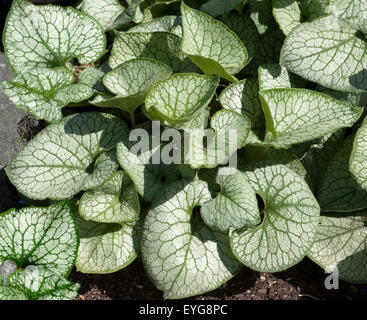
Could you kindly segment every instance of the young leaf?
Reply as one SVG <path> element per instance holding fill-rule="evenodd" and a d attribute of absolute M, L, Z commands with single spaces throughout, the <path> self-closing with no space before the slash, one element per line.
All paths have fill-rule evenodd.
<path fill-rule="evenodd" d="M 297 27 L 289 34 L 284 43 L 281 53 L 281 64 L 291 71 L 306 79 L 317 83 L 331 89 L 349 92 L 359 92 L 367 90 L 367 47 L 366 40 L 358 35 L 358 30 L 352 27 L 344 21 L 333 16 L 328 16 L 316 20 L 310 23 L 304 23 Z"/>
<path fill-rule="evenodd" d="M 133 184 L 129 177 L 123 171 L 118 171 L 108 179 L 99 187 L 83 194 L 82 198 L 80 200 L 79 213 L 84 220 L 92 220 L 96 222 L 107 223 L 118 223 L 132 221 L 136 220 L 139 215 L 140 207 L 137 193 Z"/>
<path fill-rule="evenodd" d="M 352 126 L 358 120 L 362 113 L 362 109 L 345 104 L 324 94 L 304 89 L 274 89 L 263 91 L 260 94 L 265 115 L 268 135 L 272 135 L 270 141 L 276 146 L 282 148 L 294 144 L 312 140 L 333 132 L 340 128 Z"/>
<path fill-rule="evenodd" d="M 210 227 L 211 229 L 222 232 L 227 232 L 231 228 L 237 229 L 254 226 L 260 222 L 260 214 L 255 193 L 243 172 L 236 170 L 234 174 L 228 175 L 222 175 L 220 169 L 216 177 L 216 182 L 220 185 L 221 189 L 220 193 L 213 199 L 203 204 L 201 208 L 201 216 L 206 225 Z"/>
<path fill-rule="evenodd" d="M 119 0 L 82 0 L 81 10 L 84 12 L 95 18 L 102 26 L 106 31 L 114 30 L 114 23 L 117 18 L 125 11 L 125 8 L 121 5 Z"/>
<path fill-rule="evenodd" d="M 165 32 L 117 32 L 115 38 L 109 61 L 110 66 L 114 69 L 124 62 L 140 57 L 151 58 L 162 62 L 169 66 L 174 72 L 193 72 L 198 69 L 192 63 L 189 58 L 185 57 L 180 48 L 181 38 L 173 33 Z"/>
<path fill-rule="evenodd" d="M 103 79 L 104 86 L 111 92 L 117 96 L 108 96 L 96 97 L 91 103 L 98 106 L 105 107 L 116 107 L 128 112 L 131 114 L 134 113 L 135 109 L 144 102 L 147 93 L 152 86 L 165 79 L 171 75 L 172 71 L 167 65 L 155 60 L 144 58 L 139 58 L 125 61 L 115 69 L 107 73 Z M 104 97 L 109 97 L 105 99 Z"/>
<path fill-rule="evenodd" d="M 62 202 L 46 207 L 35 207 L 23 208 L 18 210 L 12 209 L 0 215 L 0 263 L 7 259 L 15 262 L 18 268 L 23 268 L 29 265 L 33 265 L 40 266 L 57 275 L 68 276 L 72 268 L 75 261 L 79 240 L 76 228 L 75 218 L 68 202 Z"/>
<path fill-rule="evenodd" d="M 363 210 L 355 213 L 342 214 L 330 214 L 321 217 L 320 225 L 318 225 L 314 243 L 309 252 L 308 257 L 327 271 L 331 273 L 337 268 L 340 279 L 354 283 L 367 283 L 367 250 L 366 246 L 367 230 L 366 225 L 367 211 Z"/>
<path fill-rule="evenodd" d="M 367 160 L 367 117 L 358 131 L 356 135 L 350 160 L 350 170 L 356 179 L 358 183 L 363 189 L 367 190 L 367 164 L 366 166 Z"/>
<path fill-rule="evenodd" d="M 23 270 L 21 269 L 17 271 L 9 277 L 9 288 L 13 289 L 13 293 L 18 292 L 22 292 L 24 296 L 21 298 L 29 300 L 73 300 L 76 296 L 80 285 L 71 283 L 66 279 L 58 275 L 51 272 L 44 268 L 36 266 L 28 266 Z M 0 300 L 18 300 L 19 297 L 15 297 L 11 295 L 7 295 L 3 293 L 0 286 Z"/>
<path fill-rule="evenodd" d="M 214 77 L 205 75 L 193 74 L 175 74 L 165 80 L 160 82 L 149 91 L 145 101 L 145 107 L 149 113 L 154 117 L 157 116 L 172 125 L 185 122 L 189 120 L 208 106 L 212 98 L 219 83 L 219 77 Z"/>
<path fill-rule="evenodd" d="M 227 235 L 210 230 L 201 222 L 193 216 L 193 208 L 203 204 L 211 199 L 207 184 L 202 181 L 195 181 L 189 184 L 181 181 L 170 184 L 165 193 L 156 198 L 151 210 L 147 214 L 144 224 L 142 238 L 142 258 L 146 272 L 158 289 L 164 291 L 164 299 L 175 299 L 188 297 L 213 290 L 234 276 L 240 270 L 240 265 L 234 258 L 230 250 Z"/>
<path fill-rule="evenodd" d="M 280 29 L 282 30 L 285 35 L 287 35 L 296 27 L 301 24 L 301 11 L 298 5 L 297 0 L 273 0 L 273 14 L 275 19 L 279 25 Z"/>
<path fill-rule="evenodd" d="M 260 225 L 247 229 L 233 231 L 230 237 L 232 251 L 239 260 L 251 269 L 264 272 L 276 272 L 287 269 L 300 261 L 306 254 L 312 245 L 316 227 L 319 221 L 320 208 L 317 202 L 305 181 L 292 171 L 283 165 L 273 165 L 269 163 L 253 163 L 245 173 L 255 192 L 261 196 L 265 204 L 263 221 Z"/>
<path fill-rule="evenodd" d="M 60 122 L 63 116 L 61 109 L 72 102 L 75 103 L 86 100 L 94 94 L 92 87 L 82 83 L 74 84 L 74 77 L 70 72 L 63 68 L 53 69 L 38 68 L 17 76 L 10 82 L 3 82 L 2 84 L 4 91 L 18 108 L 23 109 L 39 119 L 43 119 L 52 123 Z"/>
<path fill-rule="evenodd" d="M 94 112 L 86 112 L 66 117 L 58 124 L 48 126 L 27 144 L 25 148 L 16 155 L 6 168 L 6 173 L 11 181 L 21 193 L 32 199 L 63 199 L 71 197 L 81 191 L 95 188 L 111 176 L 118 166 L 114 149 L 116 145 L 123 137 L 128 135 L 128 127 L 123 121 L 112 115 Z"/>
<path fill-rule="evenodd" d="M 106 39 L 103 28 L 94 18 L 70 7 L 64 7 L 51 5 L 41 6 L 37 6 L 25 1 L 19 0 L 14 0 L 8 16 L 4 31 L 4 36 L 3 41 L 6 55 L 10 65 L 16 74 L 30 70 L 34 68 L 43 67 L 51 68 L 64 66 L 67 61 L 73 58 L 77 58 L 80 64 L 86 64 L 94 62 L 100 58 L 104 52 L 106 44 Z"/>
<path fill-rule="evenodd" d="M 129 29 L 129 32 L 133 32 L 137 33 L 138 32 L 168 32 L 173 33 L 182 38 L 182 22 L 180 16 L 164 16 L 159 18 L 158 18 L 136 25 Z"/>
<path fill-rule="evenodd" d="M 139 250 L 139 235 L 137 231 L 138 221 L 122 223 L 98 223 L 91 221 L 86 221 L 78 217 L 78 227 L 80 235 L 80 244 L 76 264 L 77 270 L 84 273 L 92 273 L 103 274 L 115 272 L 122 269 L 134 261 Z"/>
<path fill-rule="evenodd" d="M 18 289 L 16 289 L 12 287 L 6 286 L 1 286 L 0 284 L 0 301 L 3 300 L 9 301 L 10 300 L 27 300 L 27 295 L 26 297 L 25 293 Z"/>
<path fill-rule="evenodd" d="M 232 75 L 237 73 L 245 67 L 248 59 L 248 54 L 246 48 L 236 34 L 232 32 L 229 28 L 219 21 L 202 12 L 190 8 L 182 2 L 181 7 L 183 29 L 182 50 L 199 68 L 203 70 L 205 74 L 212 75 L 218 75 L 230 81 L 235 82 L 238 80 Z"/>
<path fill-rule="evenodd" d="M 349 161 L 353 145 L 354 136 L 350 136 L 339 146 L 338 150 L 329 162 L 323 177 L 320 182 L 318 193 L 318 199 L 322 212 L 344 212 L 360 210 L 367 208 L 367 191 L 360 188 L 349 170 Z"/>
<path fill-rule="evenodd" d="M 261 102 L 258 95 L 259 90 L 258 79 L 256 78 L 248 78 L 232 84 L 223 90 L 219 96 L 219 100 L 223 108 L 226 109 L 232 110 L 240 114 L 247 116 L 250 120 L 252 124 L 252 129 L 263 129 L 265 126 L 265 121 L 264 116 L 261 105 Z"/>

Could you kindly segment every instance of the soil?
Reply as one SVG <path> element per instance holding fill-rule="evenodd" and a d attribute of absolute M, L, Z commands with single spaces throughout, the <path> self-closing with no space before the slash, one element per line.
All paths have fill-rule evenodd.
<path fill-rule="evenodd" d="M 231 280 L 214 291 L 205 294 L 190 298 L 196 300 L 367 300 L 367 285 L 354 285 L 341 281 L 339 283 L 339 289 L 325 289 L 324 282 L 327 276 L 322 269 L 306 258 L 302 262 L 286 271 L 271 274 L 267 273 L 256 272 L 244 267 L 242 271 Z M 105 275 L 91 275 L 83 274 L 73 270 L 70 276 L 71 281 L 78 282 L 81 286 L 76 300 L 163 300 L 162 292 L 156 289 L 147 276 L 142 266 L 139 257 L 131 265 L 116 273 Z"/>

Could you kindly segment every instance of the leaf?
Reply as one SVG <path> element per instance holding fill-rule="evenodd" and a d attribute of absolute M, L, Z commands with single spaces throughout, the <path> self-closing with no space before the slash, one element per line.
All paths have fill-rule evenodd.
<path fill-rule="evenodd" d="M 332 14 L 345 18 L 358 17 L 358 19 L 367 19 L 365 15 L 365 13 L 367 9 L 367 4 L 365 1 L 355 0 L 347 0 L 349 1 L 341 0 L 329 0 L 328 5 L 326 9 L 326 12 Z"/>
<path fill-rule="evenodd" d="M 146 58 L 136 58 L 125 62 L 106 74 L 103 79 L 103 83 L 106 88 L 117 96 L 110 96 L 102 95 L 102 97 L 97 97 L 90 103 L 104 107 L 117 107 L 132 114 L 139 105 L 143 104 L 147 93 L 152 86 L 169 77 L 172 71 L 168 66 L 158 61 Z"/>
<path fill-rule="evenodd" d="M 93 94 L 92 87 L 82 83 L 74 84 L 74 76 L 64 68 L 52 69 L 37 68 L 17 76 L 10 82 L 3 82 L 2 85 L 5 92 L 16 106 L 30 113 L 38 119 L 43 119 L 51 123 L 61 122 L 63 116 L 61 109 L 72 102 L 76 103 L 89 99 Z"/>
<path fill-rule="evenodd" d="M 128 137 L 126 136 L 117 146 L 117 157 L 121 166 L 133 182 L 138 192 L 146 202 L 151 202 L 157 195 L 162 193 L 168 183 L 178 180 L 185 176 L 179 169 L 180 166 L 183 170 L 180 153 L 180 165 L 176 166 L 174 162 L 167 164 L 163 163 L 162 154 L 164 145 L 161 141 L 160 136 L 156 136 L 153 131 L 153 136 L 148 136 L 147 130 L 144 130 L 144 134 L 140 136 L 140 140 L 138 143 L 132 140 L 132 136 Z M 190 169 L 191 174 L 189 173 L 191 179 L 194 175 Z"/>
<path fill-rule="evenodd" d="M 279 59 L 282 46 L 285 38 L 283 34 L 280 29 L 274 29 L 261 36 L 258 42 L 257 52 L 252 62 L 257 66 L 269 63 L 279 63 Z"/>
<path fill-rule="evenodd" d="M 136 259 L 139 248 L 139 235 L 136 228 L 138 222 L 108 223 L 98 223 L 91 221 L 86 221 L 79 217 L 78 220 L 78 227 L 80 234 L 80 244 L 76 263 L 76 267 L 79 272 L 95 274 L 102 274 L 111 273 L 122 269 Z"/>
<path fill-rule="evenodd" d="M 16 74 L 40 67 L 45 68 L 51 68 L 64 66 L 67 61 L 73 58 L 77 58 L 80 64 L 86 64 L 94 62 L 100 58 L 104 52 L 106 44 L 106 39 L 103 28 L 94 18 L 70 7 L 65 8 L 63 7 L 50 5 L 42 6 L 36 6 L 28 2 L 19 0 L 15 0 L 9 12 L 6 25 L 4 31 L 4 42 L 5 53 L 11 67 Z"/>
<path fill-rule="evenodd" d="M 252 124 L 252 129 L 262 129 L 265 127 L 265 123 L 264 114 L 261 106 L 261 102 L 258 96 L 259 89 L 258 82 L 258 78 L 248 78 L 232 84 L 223 90 L 219 96 L 219 100 L 223 108 L 226 109 L 232 110 L 240 114 L 247 116 L 250 120 Z"/>
<path fill-rule="evenodd" d="M 360 98 L 361 94 L 359 93 L 342 92 L 326 88 L 320 85 L 317 85 L 315 89 L 316 91 L 324 93 L 342 102 L 347 103 L 353 106 L 357 106 L 359 103 Z"/>
<path fill-rule="evenodd" d="M 352 283 L 367 283 L 367 275 L 366 271 L 367 267 L 366 243 L 367 233 L 366 224 L 367 212 L 364 210 L 353 213 L 342 214 L 338 213 L 322 216 L 317 231 L 313 246 L 309 252 L 308 257 L 323 268 L 328 272 L 333 272 L 337 268 L 339 278 Z"/>
<path fill-rule="evenodd" d="M 181 0 L 167 0 L 163 1 L 154 2 L 150 5 L 144 9 L 143 18 L 143 22 L 148 22 L 154 19 L 156 19 L 163 16 L 170 15 L 177 15 L 180 9 L 180 6 Z"/>
<path fill-rule="evenodd" d="M 268 32 L 276 26 L 276 22 L 274 19 L 272 12 L 272 0 L 251 0 L 248 4 L 247 11 L 254 22 L 257 28 L 260 35 L 266 34 Z"/>
<path fill-rule="evenodd" d="M 172 183 L 161 196 L 157 197 L 146 217 L 144 224 L 142 238 L 142 258 L 145 269 L 149 277 L 158 289 L 164 291 L 164 299 L 177 299 L 192 296 L 213 290 L 234 276 L 239 271 L 240 266 L 231 253 L 226 235 L 211 230 L 193 216 L 193 208 L 201 205 L 212 198 L 204 181 L 197 181 L 187 184 L 182 181 Z"/>
<path fill-rule="evenodd" d="M 205 74 L 212 75 L 218 75 L 232 82 L 237 82 L 237 79 L 232 75 L 244 69 L 248 59 L 248 54 L 246 49 L 242 42 L 235 33 L 230 30 L 229 28 L 219 21 L 202 12 L 190 8 L 182 2 L 181 7 L 183 31 L 183 35 L 181 47 L 184 54 L 188 56 Z"/>
<path fill-rule="evenodd" d="M 222 15 L 226 15 L 237 6 L 240 5 L 244 5 L 246 1 L 247 0 L 210 0 L 202 5 L 201 4 L 200 10 L 208 14 L 213 17 L 216 17 Z"/>
<path fill-rule="evenodd" d="M 156 116 L 167 121 L 171 125 L 187 121 L 207 107 L 211 100 L 219 83 L 219 77 L 214 77 L 205 75 L 193 74 L 175 74 L 164 80 L 152 87 L 146 97 L 145 106 L 149 114 L 156 117 Z"/>
<path fill-rule="evenodd" d="M 329 0 L 304 0 L 299 4 L 300 10 L 301 8 L 302 16 L 308 21 L 312 21 L 326 14 L 327 7 L 329 3 Z"/>
<path fill-rule="evenodd" d="M 318 140 L 317 142 L 312 144 L 306 154 L 301 160 L 303 165 L 307 171 L 307 179 L 310 183 L 314 194 L 317 194 L 320 186 L 320 182 L 322 179 L 328 166 L 329 162 L 338 150 L 343 139 L 345 132 L 345 128 L 337 130 L 336 132 L 327 135 Z"/>
<path fill-rule="evenodd" d="M 262 100 L 262 104 L 266 119 L 267 131 L 272 137 L 267 141 L 271 141 L 275 146 L 282 148 L 294 144 L 312 140 L 333 132 L 344 127 L 350 127 L 358 120 L 361 115 L 362 108 L 352 107 L 328 96 L 324 94 L 304 89 L 273 89 L 260 92 L 260 96 Z"/>
<path fill-rule="evenodd" d="M 367 78 L 366 74 L 367 64 L 367 47 L 366 40 L 358 37 L 357 30 L 353 28 L 344 21 L 333 16 L 328 16 L 316 20 L 310 23 L 304 23 L 296 28 L 289 34 L 284 43 L 281 53 L 281 64 L 291 71 L 306 79 L 317 83 L 331 89 L 349 92 L 359 92 L 367 90 Z"/>
<path fill-rule="evenodd" d="M 274 63 L 269 63 L 263 65 L 259 67 L 258 71 L 260 91 L 278 88 L 298 88 L 302 87 L 307 83 L 304 80 L 289 72 L 286 68 Z"/>
<path fill-rule="evenodd" d="M 204 122 L 200 121 L 192 123 L 191 127 L 185 128 L 186 132 L 189 136 L 189 141 L 185 141 L 187 148 L 185 151 L 185 163 L 189 163 L 192 168 L 214 168 L 221 164 L 223 164 L 231 158 L 236 151 L 246 145 L 250 132 L 251 123 L 247 117 L 231 110 L 227 110 L 223 109 L 216 112 L 212 117 L 210 123 L 211 130 L 205 130 Z M 207 142 L 204 146 L 204 137 L 207 137 Z"/>
<path fill-rule="evenodd" d="M 94 112 L 86 112 L 66 117 L 58 124 L 48 126 L 26 145 L 7 166 L 6 172 L 13 185 L 23 194 L 32 199 L 61 199 L 70 198 L 82 190 L 92 189 L 103 183 L 118 167 L 114 148 L 123 137 L 128 135 L 128 127 L 123 121 L 112 115 Z"/>
<path fill-rule="evenodd" d="M 367 190 L 367 164 L 366 166 L 367 158 L 367 147 L 366 149 L 367 141 L 367 118 L 366 118 L 356 134 L 350 160 L 350 170 L 356 179 L 357 183 L 364 189 Z"/>
<path fill-rule="evenodd" d="M 109 64 L 113 69 L 117 67 L 121 64 L 129 60 L 141 57 L 154 59 L 162 62 L 169 66 L 174 72 L 192 72 L 197 70 L 188 57 L 185 57 L 180 48 L 181 37 L 169 32 L 116 32 L 113 46 L 109 60 Z"/>
<path fill-rule="evenodd" d="M 182 22 L 180 16 L 164 16 L 145 22 L 141 23 L 129 29 L 129 32 L 148 32 L 146 33 L 153 32 L 168 32 L 173 33 L 182 38 Z"/>
<path fill-rule="evenodd" d="M 230 237 L 232 251 L 242 263 L 254 270 L 264 272 L 276 272 L 284 270 L 298 263 L 306 254 L 312 245 L 315 232 L 319 219 L 320 209 L 318 203 L 304 180 L 291 170 L 283 165 L 274 165 L 266 163 L 255 163 L 249 167 L 245 173 L 255 192 L 260 195 L 265 204 L 262 223 L 255 227 L 247 229 L 233 231 Z"/>
<path fill-rule="evenodd" d="M 9 277 L 9 284 L 14 290 L 18 290 L 25 295 L 27 300 L 73 300 L 77 295 L 78 290 L 80 286 L 79 284 L 71 284 L 68 280 L 41 267 L 31 266 L 27 266 L 24 270 L 20 269 Z M 6 295 L 2 296 L 0 286 L 0 300 L 11 298 L 15 299 Z M 17 296 L 15 300 L 19 300 Z"/>
<path fill-rule="evenodd" d="M 82 0 L 81 10 L 84 12 L 93 17 L 101 24 L 105 31 L 109 31 L 114 29 L 114 24 L 115 20 L 119 17 L 119 15 L 125 11 L 125 8 L 120 4 L 119 0 Z"/>
<path fill-rule="evenodd" d="M 213 230 L 221 232 L 226 232 L 231 228 L 237 229 L 245 227 L 250 227 L 260 223 L 260 213 L 257 205 L 257 201 L 255 193 L 243 172 L 236 170 L 234 174 L 229 175 L 223 174 L 222 175 L 220 169 L 216 176 L 216 181 L 221 187 L 220 193 L 213 199 L 203 204 L 201 208 L 201 216 L 206 225 L 210 227 Z"/>
<path fill-rule="evenodd" d="M 254 23 L 248 15 L 231 13 L 223 19 L 224 24 L 228 26 L 239 38 L 242 42 L 246 48 L 248 53 L 248 61 L 252 60 L 252 58 L 256 55 L 259 38 L 259 35 L 256 27 Z"/>
<path fill-rule="evenodd" d="M 0 301 L 3 300 L 8 300 L 6 301 L 13 300 L 27 300 L 27 296 L 20 290 L 11 287 L 5 286 L 1 286 L 0 284 Z"/>
<path fill-rule="evenodd" d="M 279 25 L 280 29 L 282 30 L 285 35 L 287 35 L 296 27 L 301 24 L 301 11 L 296 0 L 273 0 L 273 14 L 275 19 Z"/>
<path fill-rule="evenodd" d="M 0 262 L 7 259 L 15 262 L 18 268 L 23 268 L 29 265 L 34 265 L 42 267 L 57 275 L 68 276 L 72 268 L 75 261 L 79 240 L 76 227 L 75 219 L 69 204 L 67 201 L 55 204 L 48 207 L 33 207 L 23 208 L 18 210 L 12 209 L 0 215 Z"/>
<path fill-rule="evenodd" d="M 353 145 L 354 136 L 349 136 L 343 143 L 333 157 L 329 162 L 324 175 L 320 182 L 320 185 L 318 193 L 318 201 L 323 212 L 343 212 L 354 211 L 367 208 L 367 191 L 360 188 L 360 187 L 353 177 L 349 170 L 349 160 Z"/>
<path fill-rule="evenodd" d="M 119 171 L 115 173 L 100 186 L 83 194 L 79 206 L 79 214 L 86 220 L 90 220 L 103 223 L 121 223 L 136 220 L 140 211 L 140 207 L 138 197 L 134 186 L 129 177 L 123 172 L 123 171 Z"/>

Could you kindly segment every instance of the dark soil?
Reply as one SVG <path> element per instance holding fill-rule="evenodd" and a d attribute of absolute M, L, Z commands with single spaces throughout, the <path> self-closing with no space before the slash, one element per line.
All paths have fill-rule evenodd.
<path fill-rule="evenodd" d="M 354 285 L 339 281 L 339 289 L 326 290 L 324 283 L 327 274 L 320 268 L 308 259 L 304 259 L 300 264 L 285 271 L 273 274 L 256 272 L 244 267 L 241 272 L 231 280 L 214 291 L 191 298 L 197 300 L 320 300 L 367 300 L 367 285 Z M 146 275 L 139 258 L 130 265 L 121 271 L 107 275 L 88 275 L 73 271 L 70 276 L 70 280 L 82 284 L 76 300 L 163 300 L 162 291 L 157 290 Z"/>

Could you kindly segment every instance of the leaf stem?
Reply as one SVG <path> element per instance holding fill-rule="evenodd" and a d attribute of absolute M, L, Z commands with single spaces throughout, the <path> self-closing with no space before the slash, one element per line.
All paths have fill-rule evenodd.
<path fill-rule="evenodd" d="M 135 119 L 134 112 L 129 112 L 130 118 L 130 120 L 132 128 L 135 128 L 136 127 L 136 123 Z"/>

